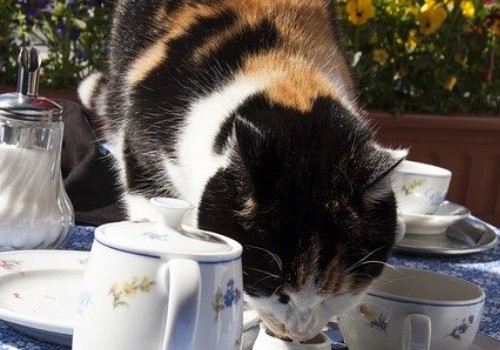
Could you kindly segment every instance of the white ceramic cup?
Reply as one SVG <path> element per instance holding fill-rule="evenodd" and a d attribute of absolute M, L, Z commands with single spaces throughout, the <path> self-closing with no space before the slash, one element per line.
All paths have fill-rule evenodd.
<path fill-rule="evenodd" d="M 309 342 L 302 343 L 285 340 L 275 337 L 269 333 L 268 329 L 266 328 L 264 324 L 261 324 L 259 332 L 256 340 L 253 347 L 253 350 L 331 350 L 331 345 L 329 338 L 325 334 L 321 333 L 319 334 Z"/>
<path fill-rule="evenodd" d="M 467 350 L 471 345 L 478 330 L 485 297 L 484 291 L 475 284 L 449 276 L 413 268 L 397 267 L 397 271 L 387 268 L 357 306 L 338 318 L 339 327 L 349 350 Z"/>
<path fill-rule="evenodd" d="M 155 350 L 196 350 L 200 349 L 227 350 L 239 349 L 241 343 L 243 306 L 241 258 L 242 248 L 240 244 L 224 236 L 193 229 L 181 230 L 179 226 L 183 215 L 191 206 L 185 202 L 169 199 L 157 199 L 157 207 L 163 218 L 159 223 L 145 222 L 123 222 L 104 225 L 96 229 L 94 241 L 84 276 L 83 286 L 78 305 L 73 338 L 73 350 L 136 350 L 140 349 Z"/>
<path fill-rule="evenodd" d="M 448 191 L 452 175 L 449 170 L 429 164 L 405 160 L 394 169 L 391 177 L 392 187 L 396 197 L 398 209 L 401 213 L 414 214 L 433 214 L 444 201 Z"/>

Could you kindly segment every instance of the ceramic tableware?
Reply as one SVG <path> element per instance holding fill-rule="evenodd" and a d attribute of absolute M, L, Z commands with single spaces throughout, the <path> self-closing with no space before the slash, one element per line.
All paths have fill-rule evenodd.
<path fill-rule="evenodd" d="M 395 244 L 393 250 L 397 252 L 422 255 L 435 255 L 439 256 L 452 255 L 462 255 L 483 252 L 493 248 L 497 245 L 499 240 L 496 228 L 490 226 L 472 217 L 468 217 L 457 222 L 448 227 L 444 233 L 427 235 L 411 234 L 406 234 L 403 239 Z"/>
<path fill-rule="evenodd" d="M 71 347 L 75 313 L 77 309 L 78 299 L 85 269 L 89 256 L 89 252 L 70 250 L 20 250 L 0 253 L 0 319 L 13 328 L 36 339 Z M 260 318 L 255 310 L 244 308 L 243 317 L 243 350 L 251 348 L 258 332 L 258 325 Z"/>
<path fill-rule="evenodd" d="M 309 341 L 301 343 L 288 340 L 281 339 L 276 337 L 271 334 L 264 324 L 261 323 L 259 333 L 253 347 L 253 350 L 331 350 L 330 340 L 325 334 L 321 333 L 314 338 Z"/>
<path fill-rule="evenodd" d="M 96 229 L 95 238 L 90 255 L 77 308 L 73 340 L 73 350 L 103 350 L 114 349 L 127 350 L 148 349 L 189 350 L 206 349 L 221 350 L 238 349 L 241 343 L 243 303 L 242 296 L 241 245 L 235 241 L 220 235 L 181 226 L 183 215 L 193 207 L 184 201 L 166 198 L 156 198 L 152 200 L 162 219 L 158 223 L 148 222 L 123 222 L 104 225 Z"/>
<path fill-rule="evenodd" d="M 484 290 L 474 284 L 450 276 L 413 268 L 397 267 L 397 270 L 386 269 L 358 305 L 338 319 L 339 327 L 350 350 L 427 350 L 431 349 L 448 350 L 468 350 L 477 334 L 485 298 Z"/>
<path fill-rule="evenodd" d="M 406 233 L 411 234 L 419 234 L 423 235 L 438 234 L 445 232 L 448 227 L 457 222 L 466 218 L 471 214 L 470 210 L 458 204 L 447 201 L 444 201 L 434 213 L 430 215 L 426 214 L 419 214 L 401 213 L 401 217 L 404 219 L 406 226 Z"/>
<path fill-rule="evenodd" d="M 450 184 L 452 174 L 449 170 L 429 164 L 413 161 L 405 160 L 395 168 L 391 177 L 392 187 L 396 197 L 399 212 L 405 214 L 433 214 L 444 201 Z"/>

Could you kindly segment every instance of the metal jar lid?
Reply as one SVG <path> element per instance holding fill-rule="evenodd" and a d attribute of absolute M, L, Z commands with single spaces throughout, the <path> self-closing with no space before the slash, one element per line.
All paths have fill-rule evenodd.
<path fill-rule="evenodd" d="M 21 120 L 32 121 L 62 121 L 62 107 L 50 99 L 38 96 L 40 72 L 41 61 L 38 53 L 36 49 L 32 47 L 23 47 L 20 52 L 18 61 L 19 65 L 19 70 L 17 92 L 2 94 L 0 96 L 0 115 L 4 117 Z"/>

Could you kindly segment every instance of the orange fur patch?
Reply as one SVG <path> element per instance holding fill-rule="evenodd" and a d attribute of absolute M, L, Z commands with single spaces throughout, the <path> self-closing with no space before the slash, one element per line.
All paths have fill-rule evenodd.
<path fill-rule="evenodd" d="M 240 73 L 245 76 L 251 75 L 256 76 L 260 76 L 264 79 L 268 80 L 268 86 L 265 91 L 271 103 L 292 107 L 304 113 L 310 111 L 316 98 L 320 96 L 328 96 L 337 100 L 336 92 L 325 78 L 318 73 L 307 61 L 299 57 L 293 57 L 276 50 L 267 54 L 252 56 L 246 60 Z"/>
<path fill-rule="evenodd" d="M 313 102 L 319 95 L 336 96 L 328 86 L 330 82 L 312 71 L 321 71 L 328 79 L 333 80 L 333 75 L 342 77 L 348 91 L 352 90 L 349 71 L 335 41 L 328 14 L 327 3 L 323 0 L 247 0 L 243 1 L 223 0 L 216 3 L 185 5 L 171 14 L 166 14 L 163 8 L 158 9 L 153 25 L 166 31 L 161 38 L 138 55 L 127 72 L 127 83 L 133 86 L 140 83 L 166 59 L 171 41 L 186 34 L 199 20 L 214 17 L 228 11 L 235 13 L 238 18 L 233 25 L 212 36 L 193 53 L 193 63 L 199 63 L 211 54 L 228 40 L 247 28 L 255 27 L 264 20 L 272 21 L 283 39 L 278 49 L 282 55 L 267 55 L 249 58 L 244 70 L 254 70 L 258 64 L 263 70 L 270 71 L 275 68 L 280 69 L 284 79 L 268 89 L 268 95 L 271 101 L 297 108 L 304 113 L 310 110 Z M 294 59 L 300 61 L 296 68 L 289 64 L 286 68 L 281 62 Z M 330 70 L 335 72 L 328 76 Z"/>
<path fill-rule="evenodd" d="M 197 5 L 195 6 L 185 6 L 181 8 L 173 14 L 170 19 L 163 24 L 157 24 L 165 27 L 165 34 L 155 43 L 146 49 L 134 60 L 127 74 L 127 83 L 131 85 L 139 84 L 143 80 L 164 61 L 168 54 L 168 46 L 171 41 L 176 39 L 187 33 L 192 26 L 201 18 L 210 18 L 220 12 L 217 9 L 207 5 Z M 164 19 L 161 15 L 157 18 Z"/>

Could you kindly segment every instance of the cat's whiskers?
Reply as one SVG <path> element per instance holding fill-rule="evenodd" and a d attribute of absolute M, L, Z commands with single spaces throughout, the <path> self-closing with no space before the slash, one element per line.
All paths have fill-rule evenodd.
<path fill-rule="evenodd" d="M 245 269 L 250 269 L 256 271 L 257 271 L 263 274 L 277 279 L 281 279 L 281 277 L 277 275 L 271 273 L 267 271 L 260 269 L 247 266 Z"/>
<path fill-rule="evenodd" d="M 271 278 L 276 278 L 273 276 L 267 276 L 265 277 L 264 277 L 254 282 L 256 284 L 260 283 L 261 282 Z"/>
<path fill-rule="evenodd" d="M 265 248 L 256 246 L 247 245 L 244 247 L 248 248 L 252 248 L 263 251 L 264 252 L 270 255 L 276 263 L 280 271 L 282 270 L 282 262 L 280 258 L 277 254 L 273 253 L 269 250 Z"/>
<path fill-rule="evenodd" d="M 359 263 L 356 267 L 362 266 L 363 265 L 372 263 L 377 264 L 381 264 L 387 267 L 392 269 L 397 272 L 400 273 L 400 272 L 397 267 L 386 262 L 375 260 L 369 260 L 371 261 L 366 261 Z M 349 270 L 352 271 L 352 270 L 353 269 Z"/>
<path fill-rule="evenodd" d="M 372 281 L 376 279 L 377 278 L 373 276 L 368 274 L 360 273 L 354 273 L 356 274 L 351 274 L 351 277 L 359 277 L 363 276 L 367 277 L 372 280 Z"/>
<path fill-rule="evenodd" d="M 352 265 L 348 268 L 341 272 L 340 275 L 344 275 L 355 269 L 367 259 L 372 255 L 385 247 L 380 247 L 376 249 L 375 249 L 366 255 L 361 259 L 357 262 Z"/>

